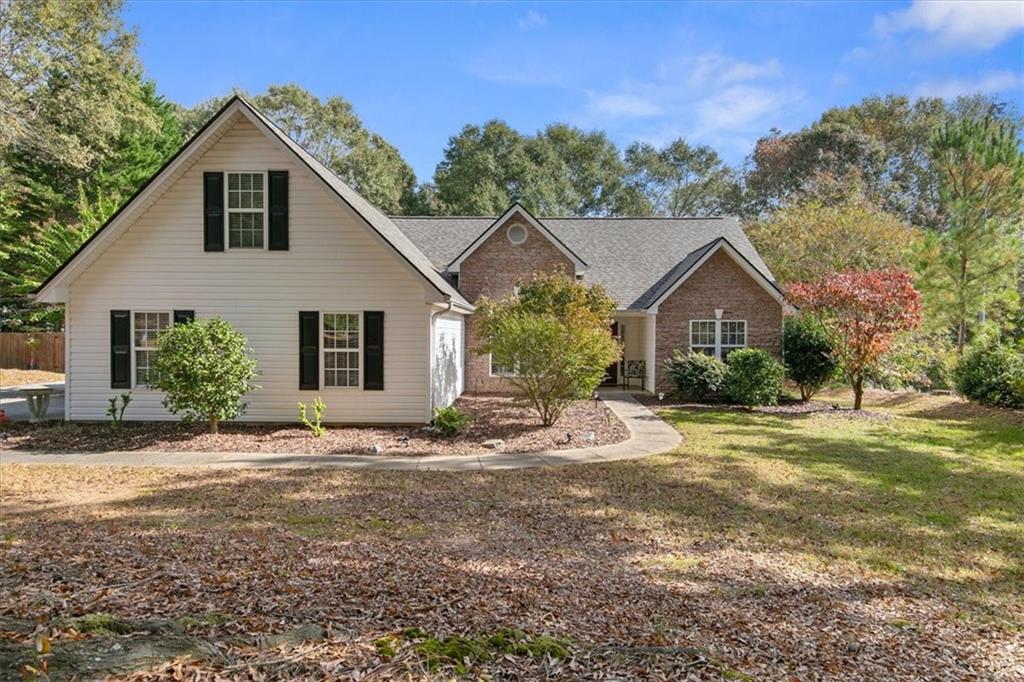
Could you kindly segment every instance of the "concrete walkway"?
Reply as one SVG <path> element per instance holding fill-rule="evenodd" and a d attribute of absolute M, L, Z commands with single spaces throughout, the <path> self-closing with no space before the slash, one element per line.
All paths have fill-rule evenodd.
<path fill-rule="evenodd" d="M 279 468 L 329 468 L 446 471 L 471 471 L 513 469 L 637 459 L 672 450 L 681 443 L 681 435 L 625 391 L 602 389 L 601 396 L 607 406 L 625 423 L 632 436 L 622 443 L 596 447 L 527 453 L 489 453 L 476 455 L 407 457 L 379 455 L 325 454 L 168 452 L 156 451 L 117 451 L 98 453 L 49 453 L 33 451 L 0 451 L 0 463 L 24 463 L 158 467 Z"/>

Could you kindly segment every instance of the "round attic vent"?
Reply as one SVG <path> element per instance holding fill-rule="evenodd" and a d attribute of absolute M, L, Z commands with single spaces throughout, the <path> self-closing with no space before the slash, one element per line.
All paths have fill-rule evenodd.
<path fill-rule="evenodd" d="M 511 243 L 519 245 L 527 239 L 527 229 L 521 224 L 516 223 L 510 226 L 507 231 L 507 237 Z"/>

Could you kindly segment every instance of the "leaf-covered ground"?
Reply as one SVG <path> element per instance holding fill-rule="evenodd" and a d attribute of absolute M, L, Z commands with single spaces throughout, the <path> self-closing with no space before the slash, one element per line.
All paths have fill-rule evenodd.
<path fill-rule="evenodd" d="M 500 679 L 717 679 L 1021 679 L 1024 675 L 1024 435 L 1016 414 L 980 409 L 948 398 L 875 395 L 869 408 L 894 415 L 891 419 L 859 419 L 823 414 L 768 414 L 731 410 L 676 410 L 665 413 L 687 436 L 677 454 L 607 465 L 480 473 L 285 470 L 261 471 L 123 469 L 2 465 L 3 543 L 0 553 L 0 615 L 23 620 L 49 616 L 56 651 L 74 646 L 81 617 L 174 621 L 217 651 L 203 662 L 160 665 L 140 677 L 395 679 L 491 675 Z M 322 626 L 324 638 L 270 648 L 252 645 L 253 635 Z M 104 634 L 127 645 L 140 634 Z"/>
<path fill-rule="evenodd" d="M 9 368 L 0 368 L 0 387 L 10 387 L 27 384 L 56 382 L 64 380 L 64 374 L 55 372 L 40 370 L 32 370 Z"/>

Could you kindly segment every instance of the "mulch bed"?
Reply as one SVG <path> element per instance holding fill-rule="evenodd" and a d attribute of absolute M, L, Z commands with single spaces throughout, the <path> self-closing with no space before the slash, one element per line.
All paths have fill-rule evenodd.
<path fill-rule="evenodd" d="M 750 407 L 719 402 L 698 403 L 668 396 L 661 400 L 654 396 L 645 396 L 637 395 L 637 399 L 643 404 L 653 409 L 682 409 L 729 410 L 748 411 L 785 416 L 789 415 L 831 418 L 891 420 L 894 416 L 888 413 L 864 410 L 855 410 L 834 404 L 816 401 L 805 402 L 794 400 L 781 400 L 779 405 Z"/>
<path fill-rule="evenodd" d="M 322 438 L 314 438 L 306 428 L 295 425 L 224 423 L 216 435 L 206 433 L 204 425 L 186 425 L 175 422 L 125 422 L 115 435 L 105 423 L 67 423 L 43 425 L 12 423 L 4 427 L 8 434 L 4 448 L 54 451 L 99 452 L 117 450 L 141 450 L 207 452 L 250 452 L 316 454 L 374 454 L 374 446 L 381 446 L 384 456 L 470 455 L 494 451 L 484 446 L 484 442 L 493 439 L 505 440 L 501 452 L 530 452 L 604 445 L 625 441 L 630 436 L 627 427 L 600 401 L 578 401 L 572 404 L 553 427 L 543 427 L 532 410 L 517 403 L 511 396 L 478 394 L 461 396 L 456 403 L 459 408 L 473 415 L 474 420 L 464 433 L 452 438 L 445 438 L 421 426 L 330 426 Z"/>

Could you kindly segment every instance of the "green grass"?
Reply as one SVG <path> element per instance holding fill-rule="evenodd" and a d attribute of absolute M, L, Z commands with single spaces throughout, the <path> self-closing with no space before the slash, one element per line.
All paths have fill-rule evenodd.
<path fill-rule="evenodd" d="M 937 396 L 889 396 L 867 404 L 864 408 L 887 414 L 891 419 L 857 419 L 837 415 L 777 415 L 726 409 L 668 410 L 661 414 L 687 437 L 677 456 L 687 460 L 686 481 L 698 494 L 662 514 L 663 524 L 686 524 L 690 532 L 708 533 L 742 545 L 756 544 L 789 553 L 812 567 L 839 562 L 861 569 L 955 587 L 965 592 L 1012 600 L 1024 587 L 1024 420 L 1019 413 L 991 410 Z"/>

